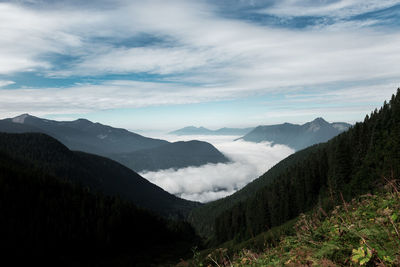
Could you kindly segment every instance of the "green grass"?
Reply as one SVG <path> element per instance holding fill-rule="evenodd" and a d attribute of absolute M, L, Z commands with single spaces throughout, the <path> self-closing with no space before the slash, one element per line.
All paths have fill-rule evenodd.
<path fill-rule="evenodd" d="M 285 227 L 289 228 L 293 226 L 293 231 L 281 231 L 286 235 L 278 239 L 273 233 L 280 235 L 279 228 L 273 229 L 245 243 L 238 244 L 226 243 L 219 248 L 201 253 L 196 253 L 189 266 L 400 266 L 400 198 L 399 187 L 393 181 L 382 190 L 374 194 L 363 195 L 347 203 L 343 201 L 342 205 L 336 207 L 328 214 L 320 208 L 306 215 L 304 213 Z M 264 247 L 259 249 L 262 242 Z"/>

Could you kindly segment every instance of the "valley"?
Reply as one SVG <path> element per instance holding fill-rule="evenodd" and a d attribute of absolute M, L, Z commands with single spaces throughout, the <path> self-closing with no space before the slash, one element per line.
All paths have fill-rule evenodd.
<path fill-rule="evenodd" d="M 55 228 L 59 232 L 58 239 L 77 243 L 74 230 L 84 233 L 79 242 L 94 242 L 91 236 L 99 238 L 95 246 L 104 249 L 116 242 L 125 248 L 125 239 L 112 229 L 123 227 L 132 219 L 136 217 L 135 228 L 153 230 L 155 226 L 161 231 L 148 240 L 151 250 L 151 243 L 175 240 L 183 246 L 181 252 L 168 252 L 168 256 L 185 251 L 188 258 L 190 246 L 211 249 L 226 246 L 224 253 L 237 256 L 242 246 L 255 250 L 260 249 L 256 236 L 273 236 L 274 242 L 292 231 L 294 222 L 298 226 L 303 215 L 322 210 L 324 216 L 334 210 L 337 204 L 350 202 L 352 198 L 365 194 L 376 193 L 376 189 L 395 179 L 399 172 L 399 107 L 400 89 L 389 102 L 365 117 L 364 121 L 355 124 L 327 142 L 315 144 L 297 152 L 287 146 L 272 140 L 261 142 L 249 142 L 230 136 L 196 136 L 215 143 L 215 147 L 205 141 L 189 141 L 194 135 L 180 136 L 184 141 L 172 142 L 138 136 L 146 141 L 164 144 L 138 152 L 150 151 L 161 161 L 166 157 L 179 166 L 195 165 L 176 169 L 164 165 L 169 171 L 142 172 L 148 181 L 129 167 L 129 161 L 124 165 L 105 157 L 85 152 L 71 150 L 60 141 L 77 140 L 80 136 L 75 134 L 75 124 L 83 121 L 63 122 L 48 121 L 25 115 L 0 121 L 4 133 L 0 133 L 1 183 L 3 192 L 2 209 L 7 219 L 2 221 L 2 229 L 11 229 L 11 221 L 17 221 L 21 228 L 24 224 L 32 225 L 42 236 L 52 233 L 41 227 L 55 227 L 50 221 L 37 226 L 35 219 L 24 210 L 20 201 L 9 202 L 12 194 L 14 199 L 29 199 L 41 220 L 47 218 L 55 222 L 63 217 L 66 210 L 73 213 L 81 210 L 81 214 L 82 222 L 71 221 L 66 224 L 74 225 L 70 232 Z M 116 215 L 104 215 L 114 219 L 92 233 L 85 229 L 98 220 L 97 224 L 106 223 L 101 216 L 107 212 L 117 212 Z M 316 132 L 325 125 L 336 128 L 320 118 L 301 126 Z M 60 125 L 70 130 L 59 141 L 45 133 L 34 132 L 33 127 L 59 136 Z M 211 176 L 209 188 L 198 182 L 194 170 L 204 177 Z M 240 164 L 259 168 L 253 172 L 248 172 L 240 179 Z M 199 166 L 191 160 L 196 153 L 211 161 Z M 209 154 L 210 150 L 222 157 L 222 162 L 215 163 Z M 55 241 L 49 235 L 46 242 L 37 244 L 38 248 L 44 248 Z M 38 120 L 45 125 L 40 127 L 25 123 L 26 119 Z M 253 261 L 275 261 L 272 254 L 261 258 L 257 256 Z M 127 256 L 124 263 L 150 260 Z M 189 193 L 206 203 L 184 200 Z M 137 136 L 123 129 L 117 129 L 118 133 L 128 134 L 124 140 Z M 73 250 L 73 257 L 69 259 L 90 257 L 90 252 L 84 256 Z M 52 201 L 59 191 L 63 204 Z M 390 262 L 396 262 L 396 252 L 391 251 Z M 326 260 L 334 263 L 338 260 L 326 254 Z M 13 230 L 8 230 L 9 239 L 15 236 Z M 139 160 L 128 154 L 131 162 L 135 163 Z M 212 172 L 219 168 L 223 170 L 212 177 Z M 11 213 L 12 206 L 22 213 Z M 33 242 L 35 237 L 29 234 L 28 242 Z M 150 160 L 143 155 L 142 165 Z M 182 191 L 174 191 L 173 186 L 180 186 Z M 230 158 L 223 161 L 224 156 L 218 148 Z M 62 253 L 55 253 L 54 257 L 64 257 Z M 67 204 L 59 210 L 51 208 Z M 94 138 L 86 137 L 86 144 Z M 89 209 L 100 209 L 92 214 Z M 174 183 L 169 182 L 165 179 L 175 179 Z M 218 195 L 222 190 L 229 194 Z M 292 127 L 294 132 L 298 133 L 298 128 Z M 207 150 L 203 150 L 204 144 L 208 144 Z M 182 155 L 180 159 L 170 155 Z M 202 191 L 192 190 L 199 186 Z M 390 261 L 379 256 L 381 261 Z M 294 262 L 304 260 L 297 257 Z M 173 150 L 177 144 L 180 150 Z M 85 125 L 93 125 L 86 120 Z M 107 127 L 112 132 L 117 130 Z M 315 142 L 321 140 L 316 136 Z M 28 195 L 25 190 L 32 191 Z M 199 260 L 195 257 L 191 262 Z"/>

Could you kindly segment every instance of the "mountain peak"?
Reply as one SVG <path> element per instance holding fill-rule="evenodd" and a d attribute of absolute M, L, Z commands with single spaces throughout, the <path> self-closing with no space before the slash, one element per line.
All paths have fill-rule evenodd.
<path fill-rule="evenodd" d="M 89 120 L 82 118 L 80 118 L 76 120 L 75 119 L 74 123 L 77 123 L 81 125 L 90 125 L 94 123 Z"/>
<path fill-rule="evenodd" d="M 12 122 L 16 123 L 20 123 L 23 124 L 26 118 L 30 117 L 34 117 L 27 113 L 24 114 L 22 114 L 13 118 L 12 117 Z"/>
<path fill-rule="evenodd" d="M 308 131 L 316 132 L 320 130 L 322 126 L 323 127 L 328 125 L 330 124 L 321 117 L 317 117 L 317 118 L 310 122 L 305 124 L 305 125 L 308 129 Z"/>
<path fill-rule="evenodd" d="M 178 130 L 170 132 L 170 134 L 183 135 L 187 135 L 200 134 L 198 135 L 205 134 L 210 134 L 211 130 L 208 129 L 204 127 L 200 126 L 201 127 L 192 126 L 188 126 L 183 128 L 182 128 Z"/>
<path fill-rule="evenodd" d="M 330 124 L 328 122 L 321 117 L 318 117 L 312 121 L 312 123 L 325 124 Z"/>
<path fill-rule="evenodd" d="M 75 121 L 86 122 L 92 122 L 90 120 L 82 118 L 80 118 Z"/>
<path fill-rule="evenodd" d="M 206 129 L 206 128 L 202 126 L 198 127 L 194 126 L 188 126 L 181 129 Z"/>

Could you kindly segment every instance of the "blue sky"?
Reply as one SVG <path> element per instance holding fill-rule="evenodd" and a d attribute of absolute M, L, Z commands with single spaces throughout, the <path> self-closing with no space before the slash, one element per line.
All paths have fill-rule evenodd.
<path fill-rule="evenodd" d="M 82 117 L 120 127 L 138 130 L 169 130 L 190 125 L 210 127 L 242 127 L 285 122 L 302 123 L 321 116 L 330 121 L 358 121 L 392 95 L 400 84 L 400 0 L 283 0 L 257 1 L 231 0 L 217 1 L 205 0 L 91 1 L 87 4 L 80 1 L 0 1 L 0 118 L 10 117 L 25 113 L 58 120 L 68 120 Z"/>

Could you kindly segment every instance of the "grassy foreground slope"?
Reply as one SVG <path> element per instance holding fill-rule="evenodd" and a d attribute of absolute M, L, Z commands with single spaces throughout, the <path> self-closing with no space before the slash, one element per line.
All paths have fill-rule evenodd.
<path fill-rule="evenodd" d="M 342 205 L 337 206 L 328 214 L 322 209 L 317 209 L 307 215 L 301 214 L 294 225 L 294 234 L 282 237 L 278 244 L 264 246 L 261 251 L 254 251 L 243 249 L 234 253 L 223 248 L 217 249 L 202 257 L 198 253 L 191 263 L 194 266 L 332 266 L 400 266 L 400 185 L 393 180 L 386 185 L 385 190 L 380 190 L 373 194 L 366 194 L 358 197 L 349 202 L 342 201 Z"/>

